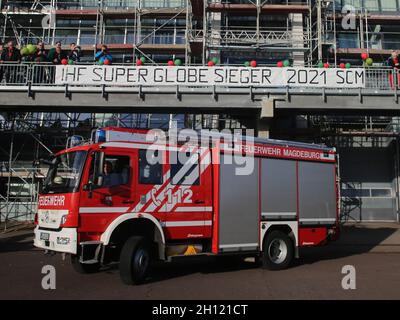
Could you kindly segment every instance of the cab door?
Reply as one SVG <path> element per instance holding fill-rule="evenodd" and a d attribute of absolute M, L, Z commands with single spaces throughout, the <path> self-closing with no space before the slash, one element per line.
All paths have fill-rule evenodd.
<path fill-rule="evenodd" d="M 89 182 L 94 173 L 96 151 L 91 153 L 89 157 L 89 162 L 84 175 L 81 190 L 81 195 L 79 212 L 81 220 L 81 232 L 90 232 L 103 231 L 105 225 L 108 225 L 117 216 L 131 211 L 134 204 L 132 185 L 133 171 L 133 160 L 130 153 L 117 151 L 105 150 L 104 159 L 104 167 L 109 167 L 103 173 L 101 186 L 89 186 Z"/>

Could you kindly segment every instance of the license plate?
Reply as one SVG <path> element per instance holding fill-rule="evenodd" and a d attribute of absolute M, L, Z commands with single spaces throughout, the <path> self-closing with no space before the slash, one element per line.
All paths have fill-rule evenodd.
<path fill-rule="evenodd" d="M 40 233 L 40 240 L 48 241 L 49 239 L 50 234 L 48 233 L 42 233 L 44 232 Z"/>

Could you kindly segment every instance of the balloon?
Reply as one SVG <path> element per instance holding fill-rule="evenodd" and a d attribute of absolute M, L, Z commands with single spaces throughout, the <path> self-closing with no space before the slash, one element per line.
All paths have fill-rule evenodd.
<path fill-rule="evenodd" d="M 29 52 L 27 48 L 25 47 L 23 47 L 20 52 L 22 56 L 23 55 L 24 56 L 25 55 L 29 55 Z"/>
<path fill-rule="evenodd" d="M 141 62 L 144 64 L 146 62 L 146 58 L 143 56 L 141 57 L 140 58 Z"/>
<path fill-rule="evenodd" d="M 174 66 L 174 61 L 173 60 L 169 60 L 168 62 L 168 66 Z"/>
<path fill-rule="evenodd" d="M 136 62 L 136 66 L 140 66 L 144 64 L 143 63 L 141 59 L 137 59 Z"/>
<path fill-rule="evenodd" d="M 346 66 L 345 64 L 346 69 L 350 69 L 351 68 L 351 64 L 350 63 L 346 63 Z"/>
<path fill-rule="evenodd" d="M 290 65 L 290 61 L 288 60 L 284 60 L 283 64 L 285 67 L 289 67 Z"/>
<path fill-rule="evenodd" d="M 68 62 L 69 65 L 73 65 L 74 63 L 75 62 L 71 59 L 69 59 Z"/>
<path fill-rule="evenodd" d="M 362 60 L 367 60 L 369 56 L 368 53 L 362 53 L 361 56 Z"/>
<path fill-rule="evenodd" d="M 210 67 L 214 66 L 216 64 L 212 61 L 208 61 L 207 65 Z"/>
<path fill-rule="evenodd" d="M 366 59 L 366 63 L 368 66 L 372 66 L 373 64 L 373 59 L 372 58 L 368 58 Z"/>
<path fill-rule="evenodd" d="M 104 63 L 105 62 L 101 59 L 100 61 L 99 59 L 99 65 L 103 65 Z"/>
<path fill-rule="evenodd" d="M 252 60 L 250 63 L 251 67 L 257 67 L 257 63 L 256 60 Z"/>
<path fill-rule="evenodd" d="M 319 69 L 320 68 L 323 68 L 324 66 L 324 64 L 321 60 L 318 64 Z"/>
<path fill-rule="evenodd" d="M 110 65 L 111 63 L 111 61 L 109 59 L 105 59 L 104 62 L 105 65 Z"/>
<path fill-rule="evenodd" d="M 181 59 L 176 59 L 174 63 L 175 63 L 176 66 L 181 66 L 182 64 L 182 63 Z"/>
<path fill-rule="evenodd" d="M 27 50 L 29 54 L 31 54 L 35 53 L 37 48 L 35 48 L 37 47 L 31 44 L 28 44 L 26 47 Z"/>
<path fill-rule="evenodd" d="M 277 67 L 282 68 L 284 65 L 285 64 L 281 61 L 280 60 L 277 64 Z"/>
<path fill-rule="evenodd" d="M 61 62 L 63 65 L 67 65 L 68 64 L 68 60 L 66 59 L 62 59 Z"/>
<path fill-rule="evenodd" d="M 211 61 L 215 64 L 214 65 L 218 64 L 219 61 L 217 57 L 213 57 Z"/>
<path fill-rule="evenodd" d="M 329 68 L 330 67 L 329 63 L 326 63 L 322 66 L 325 68 Z"/>
<path fill-rule="evenodd" d="M 345 69 L 346 67 L 345 63 L 340 63 L 339 67 L 342 69 Z"/>
<path fill-rule="evenodd" d="M 245 67 L 249 67 L 250 66 L 250 62 L 248 61 L 247 60 L 244 64 Z"/>

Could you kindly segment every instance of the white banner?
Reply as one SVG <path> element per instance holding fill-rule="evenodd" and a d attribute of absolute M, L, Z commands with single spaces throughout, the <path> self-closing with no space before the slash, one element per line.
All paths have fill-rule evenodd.
<path fill-rule="evenodd" d="M 63 65 L 58 65 L 56 69 L 55 83 L 59 85 L 67 84 L 72 85 L 96 85 L 119 86 L 166 86 L 176 85 L 199 86 L 211 85 L 237 87 L 246 87 L 250 86 L 257 87 L 314 87 L 337 88 L 365 88 L 365 70 L 360 68 L 355 69 L 333 69 L 291 67 L 287 68 L 267 67 L 254 68 L 238 67 L 198 67 L 144 66 L 137 67 L 129 66 Z"/>

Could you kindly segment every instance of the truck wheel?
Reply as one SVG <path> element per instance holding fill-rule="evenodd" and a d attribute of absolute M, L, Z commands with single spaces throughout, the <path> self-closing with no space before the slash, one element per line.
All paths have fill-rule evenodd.
<path fill-rule="evenodd" d="M 292 241 L 288 235 L 281 231 L 272 231 L 266 238 L 264 241 L 263 251 L 261 256 L 263 269 L 264 268 L 271 270 L 281 270 L 287 268 L 291 263 L 293 259 L 294 255 L 294 250 Z"/>
<path fill-rule="evenodd" d="M 122 248 L 120 256 L 119 268 L 121 280 L 126 284 L 130 285 L 143 283 L 147 275 L 150 264 L 151 257 L 150 253 L 149 246 L 144 237 L 138 236 L 131 236 L 125 243 Z"/>
<path fill-rule="evenodd" d="M 84 264 L 79 262 L 79 256 L 77 255 L 71 255 L 71 263 L 75 271 L 81 274 L 88 274 L 98 272 L 100 268 L 100 263 L 88 264 Z"/>

